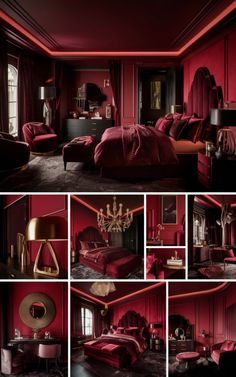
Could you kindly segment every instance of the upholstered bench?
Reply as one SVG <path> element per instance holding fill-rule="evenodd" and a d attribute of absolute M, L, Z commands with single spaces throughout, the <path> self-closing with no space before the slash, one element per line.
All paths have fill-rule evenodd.
<path fill-rule="evenodd" d="M 185 370 L 186 369 L 188 368 L 190 363 L 192 363 L 196 361 L 200 358 L 200 354 L 197 352 L 181 352 L 183 353 L 178 353 L 176 356 L 176 360 L 179 361 L 180 365 L 180 368 L 181 370 L 183 366 Z"/>
<path fill-rule="evenodd" d="M 65 171 L 66 169 L 67 162 L 89 162 L 93 160 L 94 150 L 96 145 L 96 141 L 95 137 L 91 136 L 81 136 L 74 139 L 68 143 L 63 147 L 63 153 L 62 151 Z"/>
<path fill-rule="evenodd" d="M 140 258 L 140 257 L 133 254 L 130 254 L 125 257 L 121 258 L 120 258 L 111 262 L 107 265 L 106 272 L 107 275 L 112 277 L 113 278 L 125 278 L 129 273 L 134 271 L 140 264 L 141 259 Z"/>

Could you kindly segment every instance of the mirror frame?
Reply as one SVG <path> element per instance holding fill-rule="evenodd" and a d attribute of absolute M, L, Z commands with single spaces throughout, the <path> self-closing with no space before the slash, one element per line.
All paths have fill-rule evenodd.
<path fill-rule="evenodd" d="M 175 330 L 175 335 L 178 337 L 184 336 L 185 334 L 185 332 L 183 328 L 179 327 L 178 326 Z M 180 334 L 180 330 L 182 333 L 183 334 Z"/>
<path fill-rule="evenodd" d="M 41 293 L 32 293 L 25 296 L 25 297 L 22 301 L 19 307 L 19 314 L 22 321 L 23 322 L 29 327 L 33 329 L 41 329 L 49 325 L 53 320 L 55 316 L 56 312 L 54 303 L 50 297 L 45 294 Z M 33 303 L 38 301 L 43 303 L 46 309 L 46 313 L 45 314 L 42 318 L 38 319 L 33 318 L 30 312 L 30 308 Z"/>

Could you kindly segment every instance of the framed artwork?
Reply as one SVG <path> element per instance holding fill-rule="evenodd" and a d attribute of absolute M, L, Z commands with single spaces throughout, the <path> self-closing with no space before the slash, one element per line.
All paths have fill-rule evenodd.
<path fill-rule="evenodd" d="M 174 195 L 163 195 L 162 198 L 162 224 L 176 224 L 177 222 L 177 197 Z"/>
<path fill-rule="evenodd" d="M 150 86 L 151 93 L 150 94 L 150 108 L 153 110 L 160 110 L 161 108 L 161 81 L 159 80 L 155 80 L 157 81 L 151 81 Z"/>

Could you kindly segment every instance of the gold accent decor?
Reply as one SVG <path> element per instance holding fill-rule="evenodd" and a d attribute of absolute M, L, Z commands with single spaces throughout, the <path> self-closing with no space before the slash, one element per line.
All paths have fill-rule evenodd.
<path fill-rule="evenodd" d="M 37 241 L 41 242 L 35 261 L 33 271 L 35 273 L 53 277 L 58 277 L 60 273 L 60 269 L 57 258 L 56 253 L 51 242 L 52 241 L 58 241 L 67 240 L 67 223 L 65 219 L 61 217 L 57 216 L 51 216 L 45 217 L 32 218 L 27 225 L 26 230 L 26 241 Z M 39 267 L 43 252 L 46 246 L 48 249 L 54 263 L 54 267 L 48 266 Z"/>
<path fill-rule="evenodd" d="M 123 204 L 119 202 L 119 209 L 116 202 L 116 196 L 113 196 L 113 202 L 112 211 L 110 208 L 110 204 L 106 204 L 106 216 L 104 213 L 102 207 L 100 210 L 97 214 L 97 221 L 98 225 L 101 230 L 101 231 L 110 232 L 120 232 L 124 231 L 129 228 L 133 220 L 133 213 L 127 208 L 125 213 L 123 215 Z"/>

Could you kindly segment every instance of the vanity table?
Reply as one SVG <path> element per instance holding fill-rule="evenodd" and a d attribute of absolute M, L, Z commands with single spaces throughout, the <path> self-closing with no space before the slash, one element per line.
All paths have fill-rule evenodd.
<path fill-rule="evenodd" d="M 56 344 L 61 343 L 61 339 L 57 338 L 36 338 L 37 339 L 26 337 L 23 337 L 19 338 L 15 338 L 11 339 L 8 341 L 8 345 L 9 347 L 14 346 L 18 348 L 23 348 L 20 346 L 35 344 Z"/>

